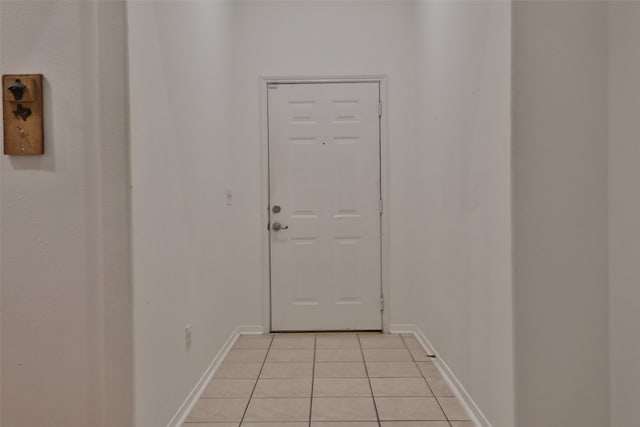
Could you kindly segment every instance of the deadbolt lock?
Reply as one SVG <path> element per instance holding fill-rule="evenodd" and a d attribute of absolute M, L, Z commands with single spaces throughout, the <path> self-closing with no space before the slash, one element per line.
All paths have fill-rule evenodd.
<path fill-rule="evenodd" d="M 272 208 L 272 212 L 274 213 L 278 213 L 281 212 L 281 207 L 278 205 L 274 205 Z"/>

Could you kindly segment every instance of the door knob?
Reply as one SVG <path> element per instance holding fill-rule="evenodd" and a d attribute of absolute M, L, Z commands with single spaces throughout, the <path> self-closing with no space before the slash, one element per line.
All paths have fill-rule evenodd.
<path fill-rule="evenodd" d="M 284 226 L 280 223 L 279 222 L 275 222 L 272 224 L 272 228 L 274 231 L 285 230 L 289 228 L 288 226 Z"/>

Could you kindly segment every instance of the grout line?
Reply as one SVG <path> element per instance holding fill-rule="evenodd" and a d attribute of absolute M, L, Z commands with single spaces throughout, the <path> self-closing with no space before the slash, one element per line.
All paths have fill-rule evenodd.
<path fill-rule="evenodd" d="M 362 357 L 366 375 L 369 386 L 370 387 L 371 395 L 376 415 L 378 426 L 381 427 L 381 422 L 374 393 L 372 387 L 371 383 L 371 379 L 369 375 L 367 365 L 364 354 L 364 350 L 363 350 L 360 338 L 360 336 L 358 333 L 357 337 Z"/>
<path fill-rule="evenodd" d="M 471 422 L 468 420 L 453 420 L 453 421 L 437 419 L 417 419 L 413 420 L 399 419 L 392 419 L 388 420 L 385 420 L 385 423 L 408 423 L 441 422 L 445 422 L 450 425 L 451 422 Z M 185 423 L 183 427 L 195 427 L 199 425 L 205 426 L 211 424 L 216 425 L 220 423 L 223 424 L 227 423 L 235 425 L 236 422 L 219 422 L 197 421 L 195 422 L 191 422 Z M 283 425 L 304 423 L 302 421 L 260 421 L 259 425 L 267 424 L 281 427 Z M 320 424 L 330 423 L 351 424 L 372 423 L 376 421 L 373 421 L 344 420 L 340 421 L 315 421 Z"/>
<path fill-rule="evenodd" d="M 274 338 L 272 335 L 270 340 L 268 348 L 257 376 L 256 381 L 250 395 L 246 406 L 239 424 L 239 427 L 243 422 L 254 394 L 263 369 L 270 350 L 273 343 Z"/>
<path fill-rule="evenodd" d="M 331 395 L 327 396 L 314 396 L 318 399 L 332 399 L 336 398 L 345 399 L 357 398 L 360 399 L 373 397 L 370 395 Z M 404 398 L 412 398 L 423 397 L 427 398 L 444 397 L 456 397 L 454 396 L 415 395 L 393 395 L 389 396 L 383 395 L 379 395 L 378 397 L 389 399 Z M 253 399 L 268 399 L 272 400 L 285 399 L 299 399 L 304 397 L 296 396 L 282 396 L 280 397 L 253 397 Z M 240 397 L 201 397 L 200 400 L 234 400 L 245 399 Z M 363 377 L 322 377 L 321 379 L 341 379 L 356 380 L 367 379 Z M 296 378 L 263 378 L 266 380 L 307 379 L 302 377 L 298 377 Z M 411 378 L 396 377 L 374 377 L 372 378 L 393 379 L 414 379 L 418 377 Z M 277 422 L 275 421 L 265 421 L 268 422 Z M 317 421 L 320 422 L 329 422 L 327 421 Z M 462 420 L 453 420 L 457 422 Z M 291 423 L 296 421 L 287 421 Z M 340 422 L 345 422 L 350 420 L 342 421 Z M 215 422 L 213 421 L 205 421 L 208 422 Z"/>
<path fill-rule="evenodd" d="M 255 392 L 270 353 L 273 349 L 274 337 L 272 334 L 269 338 L 271 338 L 264 357 L 261 364 L 259 361 L 251 362 L 246 361 L 232 362 L 222 361 L 226 363 L 251 364 L 260 364 L 260 368 L 256 378 L 241 419 L 239 425 L 242 425 L 246 416 L 250 404 L 254 397 Z M 383 397 L 399 398 L 406 397 L 433 397 L 444 415 L 446 419 L 440 421 L 446 422 L 449 427 L 453 427 L 453 422 L 458 421 L 450 419 L 438 398 L 445 397 L 456 397 L 454 396 L 436 396 L 432 387 L 429 383 L 428 379 L 420 369 L 419 363 L 427 363 L 431 361 L 416 360 L 412 353 L 412 361 L 420 373 L 420 377 L 424 380 L 428 388 L 431 392 L 432 396 L 379 396 Z M 376 401 L 376 397 L 373 391 L 371 379 L 369 375 L 367 364 L 364 353 L 366 349 L 362 347 L 361 336 L 356 332 L 356 339 L 357 337 L 361 357 L 372 398 L 377 419 L 377 425 L 381 427 L 381 421 Z M 317 357 L 318 346 L 317 345 L 317 334 L 314 334 L 314 338 L 312 368 L 309 418 L 308 425 L 311 426 L 313 405 L 315 380 L 315 366 L 318 362 Z M 406 337 L 400 336 L 405 349 L 411 352 L 411 348 L 407 344 Z M 344 399 L 356 397 L 369 397 L 367 396 L 326 396 L 333 398 L 340 398 Z M 232 397 L 227 398 L 223 397 L 213 397 L 209 398 L 201 397 L 201 399 L 237 399 Z M 253 380 L 253 378 L 219 378 L 217 379 L 229 380 L 236 379 Z M 286 348 L 276 350 L 312 350 L 306 349 Z M 329 361 L 324 363 L 346 363 L 342 361 Z M 322 350 L 342 350 L 342 348 L 324 349 Z M 398 363 L 390 361 L 380 361 L 383 363 Z M 274 363 L 298 363 L 296 362 L 271 362 Z M 397 349 L 402 347 L 390 347 L 387 349 Z M 240 349 L 243 350 L 264 350 L 262 349 Z M 351 378 L 342 376 L 333 378 Z M 273 424 L 283 423 L 273 421 Z M 397 361 L 400 362 L 408 362 L 406 361 Z M 298 362 L 301 363 L 309 363 L 307 362 Z M 357 364 L 357 361 L 352 362 Z M 287 399 L 283 396 L 282 399 Z"/>
<path fill-rule="evenodd" d="M 317 349 L 317 335 L 314 335 L 313 361 L 312 367 L 311 386 L 310 402 L 309 417 L 309 426 L 311 426 L 312 419 L 313 399 L 313 395 L 315 376 L 316 353 Z"/>

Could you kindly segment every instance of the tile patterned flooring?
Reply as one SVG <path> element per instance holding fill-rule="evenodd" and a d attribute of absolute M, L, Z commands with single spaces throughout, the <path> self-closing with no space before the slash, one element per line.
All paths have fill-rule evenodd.
<path fill-rule="evenodd" d="M 398 335 L 371 333 L 321 333 L 317 334 L 292 334 L 246 335 L 239 338 L 219 368 L 189 415 L 183 427 L 394 427 L 473 427 L 473 424 L 416 339 L 411 335 Z"/>

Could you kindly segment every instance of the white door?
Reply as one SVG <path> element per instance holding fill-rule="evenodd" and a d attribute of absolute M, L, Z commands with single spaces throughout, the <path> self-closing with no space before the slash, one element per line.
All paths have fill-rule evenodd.
<path fill-rule="evenodd" d="M 271 281 L 272 331 L 308 330 L 381 330 L 381 223 L 379 82 L 350 83 L 269 84 L 268 94 Z"/>

